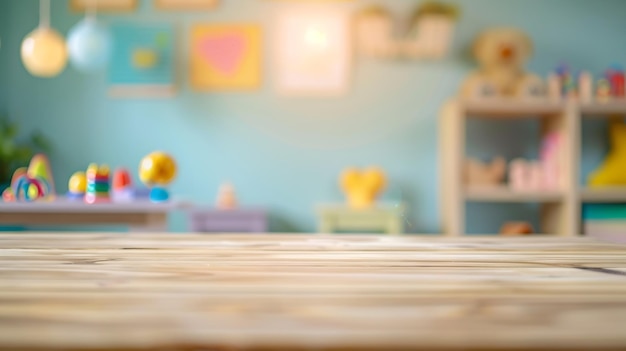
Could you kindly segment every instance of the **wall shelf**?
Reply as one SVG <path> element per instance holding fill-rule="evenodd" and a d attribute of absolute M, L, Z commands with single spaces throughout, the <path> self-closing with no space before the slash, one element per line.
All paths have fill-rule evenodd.
<path fill-rule="evenodd" d="M 518 203 L 532 202 L 541 204 L 542 225 L 539 231 L 564 236 L 574 236 L 582 234 L 581 219 L 581 208 L 583 203 L 626 203 L 626 187 L 596 188 L 581 187 L 578 182 L 580 178 L 581 138 L 582 133 L 581 124 L 582 118 L 599 117 L 626 116 L 626 99 L 605 102 L 581 103 L 574 101 L 557 102 L 546 99 L 515 101 L 503 99 L 475 102 L 452 100 L 447 102 L 441 110 L 440 123 L 440 142 L 441 208 L 444 232 L 453 236 L 465 234 L 465 206 L 467 202 L 485 202 Z M 506 186 L 471 188 L 464 184 L 462 178 L 463 163 L 466 157 L 466 119 L 475 117 L 498 118 L 503 120 L 521 118 L 535 118 L 542 124 L 541 132 L 559 131 L 564 137 L 562 149 L 562 191 L 536 191 L 519 193 L 511 190 Z"/>
<path fill-rule="evenodd" d="M 622 100 L 618 100 L 610 101 L 603 103 L 598 103 L 600 102 L 581 104 L 580 107 L 580 113 L 586 117 L 605 117 L 615 115 L 626 115 L 626 99 Z"/>
<path fill-rule="evenodd" d="M 582 202 L 587 203 L 626 203 L 626 187 L 608 187 L 604 188 L 582 188 L 580 191 L 580 197 Z"/>
<path fill-rule="evenodd" d="M 557 115 L 564 109 L 564 103 L 552 101 L 547 99 L 536 99 L 524 101 L 501 99 L 495 99 L 486 101 L 469 101 L 461 103 L 459 107 L 463 110 L 465 115 L 469 117 L 490 118 L 539 118 Z"/>
<path fill-rule="evenodd" d="M 478 202 L 493 202 L 516 203 L 524 203 L 533 202 L 537 203 L 558 202 L 563 199 L 564 193 L 560 191 L 526 191 L 522 192 L 513 190 L 504 185 L 503 186 L 491 187 L 470 187 L 465 190 L 465 198 L 467 201 Z"/>
<path fill-rule="evenodd" d="M 580 222 L 581 200 L 578 194 L 580 190 L 578 185 L 579 173 L 581 108 L 576 101 L 557 101 L 546 99 L 537 99 L 522 101 L 493 99 L 479 102 L 452 100 L 446 103 L 441 110 L 440 125 L 440 149 L 441 210 L 445 235 L 457 236 L 466 234 L 466 203 L 471 202 L 529 203 L 538 203 L 540 208 L 541 226 L 539 232 L 562 236 L 574 236 L 581 233 Z M 490 188 L 472 188 L 464 184 L 462 174 L 466 153 L 466 130 L 467 118 L 494 118 L 505 120 L 524 118 L 536 119 L 540 124 L 542 133 L 557 132 L 563 134 L 563 143 L 560 157 L 562 161 L 562 184 L 561 191 L 539 191 L 519 192 L 511 190 L 506 185 Z M 599 107 L 588 105 L 589 111 L 598 111 Z M 594 193 L 586 196 L 600 196 Z M 612 108 L 621 108 L 621 104 Z"/>

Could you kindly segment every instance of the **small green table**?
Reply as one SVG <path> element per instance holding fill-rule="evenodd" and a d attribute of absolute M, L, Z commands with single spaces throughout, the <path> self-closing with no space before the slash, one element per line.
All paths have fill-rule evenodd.
<path fill-rule="evenodd" d="M 317 210 L 319 218 L 318 229 L 319 233 L 334 233 L 338 231 L 366 231 L 381 232 L 389 234 L 400 234 L 404 232 L 403 219 L 405 206 L 402 204 L 378 204 L 371 208 L 363 209 L 355 209 L 351 208 L 346 205 L 332 204 L 319 206 Z"/>

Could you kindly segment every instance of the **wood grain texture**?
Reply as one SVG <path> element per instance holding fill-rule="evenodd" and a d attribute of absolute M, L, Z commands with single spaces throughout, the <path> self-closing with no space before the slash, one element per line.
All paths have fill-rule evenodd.
<path fill-rule="evenodd" d="M 565 350 L 626 350 L 626 247 L 580 238 L 470 238 L 364 236 L 135 234 L 19 234 L 0 234 L 0 350 Z"/>

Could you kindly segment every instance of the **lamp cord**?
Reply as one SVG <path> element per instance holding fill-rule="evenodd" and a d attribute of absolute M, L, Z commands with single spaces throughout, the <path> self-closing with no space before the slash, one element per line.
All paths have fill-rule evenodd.
<path fill-rule="evenodd" d="M 49 28 L 50 26 L 50 0 L 40 0 L 40 27 L 45 28 Z"/>

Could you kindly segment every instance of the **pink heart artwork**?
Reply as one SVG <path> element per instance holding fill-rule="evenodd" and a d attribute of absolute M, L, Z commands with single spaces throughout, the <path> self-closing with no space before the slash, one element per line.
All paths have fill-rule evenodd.
<path fill-rule="evenodd" d="M 224 34 L 203 38 L 200 43 L 199 50 L 201 57 L 222 73 L 227 74 L 231 74 L 235 72 L 239 66 L 243 57 L 245 44 L 244 39 L 240 34 Z"/>

